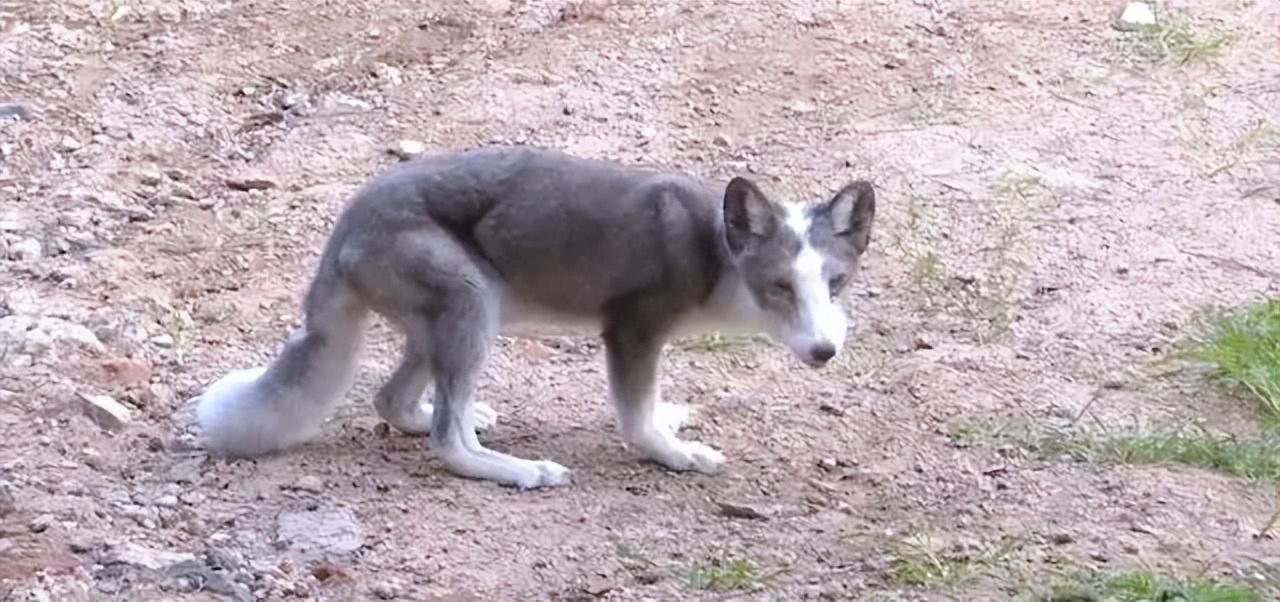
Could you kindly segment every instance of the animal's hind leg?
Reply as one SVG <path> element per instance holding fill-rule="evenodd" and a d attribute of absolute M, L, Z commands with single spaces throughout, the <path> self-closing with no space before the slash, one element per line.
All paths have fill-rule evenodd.
<path fill-rule="evenodd" d="M 492 481 L 521 488 L 529 488 L 564 485 L 570 483 L 570 470 L 552 461 L 530 461 L 485 448 L 476 437 L 474 403 L 476 381 L 496 337 L 497 325 L 497 304 L 481 287 L 467 285 L 453 288 L 439 306 L 440 311 L 432 317 L 430 327 L 435 344 L 431 350 L 431 367 L 436 376 L 431 444 L 448 470 L 461 476 Z"/>
<path fill-rule="evenodd" d="M 430 364 L 430 339 L 426 321 L 416 318 L 401 321 L 407 339 L 400 363 L 388 381 L 376 395 L 374 405 L 379 415 L 396 429 L 409 434 L 426 434 L 431 432 L 433 409 L 430 401 L 422 399 L 424 392 L 431 381 L 432 375 Z M 473 404 L 474 422 L 477 429 L 484 430 L 490 428 L 496 423 L 498 413 L 486 404 Z"/>

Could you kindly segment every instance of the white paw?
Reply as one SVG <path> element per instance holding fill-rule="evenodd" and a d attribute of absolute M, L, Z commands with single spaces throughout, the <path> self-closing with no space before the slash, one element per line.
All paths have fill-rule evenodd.
<path fill-rule="evenodd" d="M 672 434 L 676 434 L 685 423 L 689 420 L 691 413 L 689 406 L 672 404 L 664 402 L 660 402 L 654 407 L 653 423 L 656 428 L 663 430 Z"/>
<path fill-rule="evenodd" d="M 474 426 L 477 431 L 483 431 L 491 429 L 497 424 L 499 413 L 488 404 L 480 403 L 474 403 L 472 406 L 473 410 Z"/>
<path fill-rule="evenodd" d="M 572 473 L 567 467 L 551 461 L 529 461 L 531 471 L 514 484 L 521 489 L 530 489 L 548 487 L 556 487 L 570 484 L 572 479 Z"/>
<path fill-rule="evenodd" d="M 649 458 L 675 471 L 687 471 L 694 470 L 705 473 L 714 473 L 726 459 L 720 452 L 711 447 L 696 441 L 683 441 L 663 431 L 650 431 L 651 434 L 635 444 L 636 449 Z"/>
<path fill-rule="evenodd" d="M 679 441 L 676 448 L 678 452 L 679 461 L 674 465 L 669 465 L 673 470 L 694 470 L 708 474 L 715 473 L 726 460 L 725 456 L 714 448 L 696 441 Z"/>

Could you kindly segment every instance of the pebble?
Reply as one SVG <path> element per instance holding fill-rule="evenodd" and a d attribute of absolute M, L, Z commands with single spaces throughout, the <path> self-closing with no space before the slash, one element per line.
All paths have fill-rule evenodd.
<path fill-rule="evenodd" d="M 0 103 L 0 121 L 11 118 L 19 120 L 26 120 L 31 118 L 31 112 L 26 106 L 15 103 Z"/>
<path fill-rule="evenodd" d="M 83 148 L 83 144 L 71 136 L 64 136 L 60 142 L 60 148 L 67 152 L 74 152 Z"/>
<path fill-rule="evenodd" d="M 28 526 L 29 530 L 34 533 L 42 533 L 55 523 L 55 519 L 52 515 L 46 514 L 42 514 L 31 520 Z"/>
<path fill-rule="evenodd" d="M 427 148 L 426 144 L 420 141 L 405 139 L 397 142 L 396 145 L 389 149 L 390 153 L 403 161 L 411 160 L 421 156 L 426 152 Z"/>
<path fill-rule="evenodd" d="M 1128 2 L 1116 23 L 1116 28 L 1125 31 L 1131 31 L 1156 24 L 1157 20 L 1155 12 L 1151 4 L 1147 2 Z"/>
<path fill-rule="evenodd" d="M 43 256 L 43 247 L 39 241 L 33 238 L 27 238 L 9 246 L 9 256 L 15 260 L 24 261 L 36 260 Z"/>
<path fill-rule="evenodd" d="M 10 486 L 6 483 L 0 482 L 0 518 L 3 518 L 16 510 L 16 499 Z"/>
<path fill-rule="evenodd" d="M 266 190 L 278 187 L 278 183 L 272 180 L 261 177 L 244 177 L 240 178 L 229 178 L 225 180 L 226 187 L 236 191 L 244 192 L 256 190 Z"/>
<path fill-rule="evenodd" d="M 158 571 L 185 562 L 195 561 L 194 554 L 155 549 L 143 545 L 130 542 L 114 547 L 103 559 L 104 565 L 123 564 L 137 566 Z"/>
<path fill-rule="evenodd" d="M 82 409 L 88 417 L 101 427 L 107 430 L 116 431 L 121 430 L 131 420 L 131 414 L 128 408 L 106 395 L 91 395 L 82 393 L 77 395 L 81 403 Z"/>
<path fill-rule="evenodd" d="M 154 501 L 154 505 L 169 508 L 176 507 L 179 502 L 178 497 L 173 495 L 164 495 L 157 497 Z"/>
<path fill-rule="evenodd" d="M 293 482 L 290 487 L 291 489 L 314 492 L 318 493 L 322 491 L 324 487 L 324 483 L 322 479 L 313 475 L 303 475 Z"/>
<path fill-rule="evenodd" d="M 354 515 L 348 510 L 336 508 L 328 508 L 311 511 L 293 511 L 281 513 L 277 518 L 277 537 L 280 543 L 304 558 L 323 558 L 328 556 L 350 554 L 364 546 L 365 536 L 363 528 Z"/>

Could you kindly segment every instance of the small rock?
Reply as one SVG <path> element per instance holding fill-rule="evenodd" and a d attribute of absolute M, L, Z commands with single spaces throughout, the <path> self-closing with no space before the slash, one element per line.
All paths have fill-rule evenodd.
<path fill-rule="evenodd" d="M 173 347 L 175 340 L 170 334 L 161 334 L 150 338 L 150 342 L 158 347 L 167 348 Z"/>
<path fill-rule="evenodd" d="M 19 120 L 31 119 L 31 112 L 26 106 L 14 103 L 0 103 L 0 121 L 11 118 Z"/>
<path fill-rule="evenodd" d="M 733 142 L 731 138 L 724 134 L 717 134 L 713 139 L 713 144 L 723 147 L 727 148 L 733 146 Z"/>
<path fill-rule="evenodd" d="M 204 502 L 206 498 L 205 495 L 198 491 L 193 490 L 182 494 L 179 498 L 183 503 L 194 506 L 199 505 Z"/>
<path fill-rule="evenodd" d="M 345 555 L 356 551 L 364 545 L 365 537 L 363 528 L 352 513 L 343 509 L 330 508 L 311 511 L 294 511 L 281 513 L 277 519 L 277 540 L 304 558 L 321 558 L 332 555 Z"/>
<path fill-rule="evenodd" d="M 147 383 L 151 380 L 152 370 L 150 365 L 143 361 L 125 358 L 104 361 L 101 365 L 107 383 L 113 386 L 122 387 L 129 387 Z"/>
<path fill-rule="evenodd" d="M 9 246 L 9 256 L 15 260 L 24 261 L 36 260 L 43 256 L 43 247 L 39 241 L 34 238 L 27 238 Z"/>
<path fill-rule="evenodd" d="M 226 186 L 232 190 L 244 192 L 255 190 L 266 190 L 278 187 L 278 184 L 274 181 L 266 178 L 258 177 L 244 177 L 242 178 L 230 178 L 225 180 Z"/>
<path fill-rule="evenodd" d="M 131 419 L 130 410 L 110 397 L 103 395 L 90 395 L 81 393 L 77 395 L 82 403 L 82 407 L 88 417 L 104 429 L 115 431 L 121 430 Z"/>
<path fill-rule="evenodd" d="M 1117 29 L 1124 31 L 1133 31 L 1148 26 L 1156 24 L 1157 20 L 1155 12 L 1151 4 L 1147 2 L 1128 2 L 1115 24 Z"/>
<path fill-rule="evenodd" d="M 399 584 L 393 581 L 389 581 L 384 583 L 380 583 L 372 587 L 371 591 L 378 599 L 385 600 L 394 600 L 400 597 L 400 588 Z"/>
<path fill-rule="evenodd" d="M 802 100 L 798 100 L 788 105 L 788 109 L 798 114 L 804 114 L 811 113 L 817 110 L 818 107 L 812 103 Z"/>
<path fill-rule="evenodd" d="M 420 157 L 427 151 L 427 147 L 425 143 L 414 140 L 405 139 L 397 142 L 395 146 L 389 149 L 390 153 L 403 161 L 411 160 Z"/>
<path fill-rule="evenodd" d="M 60 147 L 63 151 L 70 152 L 74 152 L 83 148 L 83 144 L 74 138 L 68 135 L 63 137 L 60 142 Z"/>
<path fill-rule="evenodd" d="M 169 508 L 176 507 L 179 502 L 177 496 L 169 494 L 157 497 L 154 501 L 154 505 L 161 507 Z"/>
<path fill-rule="evenodd" d="M 838 466 L 838 461 L 834 458 L 827 457 L 820 460 L 819 466 L 825 470 L 835 470 Z"/>
<path fill-rule="evenodd" d="M 6 483 L 0 482 L 0 520 L 16 510 L 16 499 L 12 491 L 11 486 Z"/>
<path fill-rule="evenodd" d="M 52 515 L 46 514 L 42 514 L 31 520 L 28 526 L 29 530 L 34 533 L 42 533 L 55 523 L 55 519 Z"/>
<path fill-rule="evenodd" d="M 136 566 L 158 571 L 185 562 L 195 561 L 195 556 L 189 553 L 175 552 L 155 549 L 131 542 L 114 547 L 102 560 L 104 565 L 121 564 Z"/>
<path fill-rule="evenodd" d="M 731 518 L 755 520 L 765 520 L 769 517 L 764 513 L 750 506 L 729 502 L 719 501 L 717 504 L 719 514 L 726 517 Z"/>
<path fill-rule="evenodd" d="M 1058 532 L 1050 535 L 1048 540 L 1055 545 L 1063 545 L 1070 544 L 1076 540 L 1072 534 L 1064 532 Z"/>
<path fill-rule="evenodd" d="M 324 483 L 322 479 L 313 475 L 303 475 L 296 480 L 290 485 L 290 489 L 313 492 L 319 493 L 323 491 Z"/>

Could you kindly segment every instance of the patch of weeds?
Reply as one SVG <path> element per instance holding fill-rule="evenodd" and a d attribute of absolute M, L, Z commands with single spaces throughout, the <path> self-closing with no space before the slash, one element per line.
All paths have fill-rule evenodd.
<path fill-rule="evenodd" d="M 960 585 L 974 577 L 982 569 L 996 564 L 1010 552 L 1015 542 L 1006 542 L 992 552 L 972 553 L 948 548 L 943 542 L 926 531 L 913 528 L 890 545 L 895 557 L 890 564 L 890 575 L 895 582 L 914 587 L 949 588 Z"/>
<path fill-rule="evenodd" d="M 1271 425 L 1280 427 L 1280 299 L 1272 299 L 1251 307 L 1216 315 L 1204 320 L 1199 332 L 1194 337 L 1187 354 L 1193 359 L 1207 363 L 1214 368 L 1214 376 L 1232 388 L 1259 402 Z"/>
<path fill-rule="evenodd" d="M 1262 597 L 1252 589 L 1206 577 L 1175 577 L 1147 571 L 1129 571 L 1110 573 L 1084 573 L 1062 580 L 1052 588 L 1052 593 L 1045 600 L 1050 602 L 1262 602 Z"/>
<path fill-rule="evenodd" d="M 674 344 L 679 348 L 686 351 L 704 352 L 709 353 L 740 352 L 751 348 L 766 340 L 762 337 L 755 335 L 725 334 L 718 332 L 679 340 Z"/>
<path fill-rule="evenodd" d="M 1240 440 L 1204 434 L 1196 435 L 1184 434 L 1117 436 L 1090 438 L 1078 436 L 1047 436 L 1033 443 L 1033 447 L 1044 455 L 1068 455 L 1078 460 L 1109 464 L 1158 465 L 1178 464 L 1212 471 L 1228 475 L 1269 482 L 1280 481 L 1280 443 L 1272 438 Z"/>
<path fill-rule="evenodd" d="M 1207 62 L 1221 57 L 1230 46 L 1234 39 L 1230 33 L 1216 27 L 1208 27 L 1184 18 L 1168 18 L 1158 23 L 1146 26 L 1137 31 L 1143 55 L 1156 63 L 1173 64 L 1181 66 L 1199 62 Z"/>
<path fill-rule="evenodd" d="M 1047 433 L 1019 432 L 960 424 L 951 427 L 949 435 L 953 440 L 964 442 L 983 440 L 1015 445 L 1044 457 L 1065 456 L 1077 461 L 1108 464 L 1143 465 L 1183 465 L 1262 482 L 1280 482 L 1280 437 L 1273 436 L 1245 439 L 1224 437 L 1201 431 L 1142 435 L 1115 435 L 1091 436 L 1083 434 L 1051 432 Z"/>
<path fill-rule="evenodd" d="M 692 567 L 683 574 L 685 584 L 694 589 L 724 592 L 750 590 L 763 583 L 767 576 L 759 567 L 749 561 L 742 559 L 736 559 L 727 561 L 705 564 Z"/>
<path fill-rule="evenodd" d="M 1231 159 L 1210 171 L 1206 177 L 1212 177 L 1232 169 L 1237 166 L 1255 161 L 1256 152 L 1261 150 L 1265 156 L 1272 156 L 1280 147 L 1280 129 L 1266 119 L 1261 119 L 1244 134 L 1232 143 L 1223 153 Z"/>
<path fill-rule="evenodd" d="M 168 339 L 167 344 L 172 350 L 174 362 L 179 366 L 184 365 L 187 352 L 194 337 L 195 322 L 186 310 L 176 308 L 160 300 L 152 299 L 154 321 L 162 327 Z"/>

